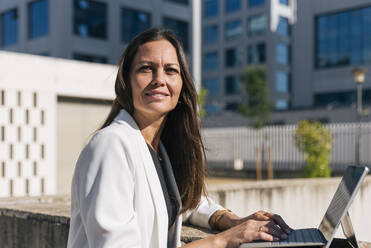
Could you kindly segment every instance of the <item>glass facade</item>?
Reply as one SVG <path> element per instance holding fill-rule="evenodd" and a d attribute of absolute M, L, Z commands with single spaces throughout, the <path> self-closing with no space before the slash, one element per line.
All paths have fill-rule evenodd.
<path fill-rule="evenodd" d="M 264 33 L 267 28 L 267 18 L 265 15 L 261 14 L 257 15 L 255 15 L 248 18 L 248 25 L 247 23 L 248 35 L 251 36 L 256 35 L 260 35 Z"/>
<path fill-rule="evenodd" d="M 1 25 L 1 45 L 3 46 L 7 46 L 15 44 L 18 42 L 18 16 L 17 9 L 14 9 L 1 14 L 1 21 L 0 19 Z"/>
<path fill-rule="evenodd" d="M 207 71 L 211 70 L 215 70 L 219 69 L 219 59 L 218 52 L 214 51 L 216 52 L 211 52 L 205 53 L 204 58 L 204 70 Z"/>
<path fill-rule="evenodd" d="M 166 1 L 175 3 L 180 4 L 188 5 L 188 0 L 166 0 Z"/>
<path fill-rule="evenodd" d="M 266 48 L 265 43 L 256 43 L 258 44 L 249 45 L 248 48 L 248 63 L 251 64 L 258 64 L 265 63 L 266 59 Z"/>
<path fill-rule="evenodd" d="M 217 25 L 213 25 L 204 28 L 203 36 L 204 40 L 204 44 L 217 44 L 219 41 L 219 29 Z"/>
<path fill-rule="evenodd" d="M 287 72 L 278 71 L 277 73 L 276 71 L 276 91 L 279 92 L 284 93 L 288 93 L 289 91 L 289 77 Z"/>
<path fill-rule="evenodd" d="M 333 14 L 323 15 L 316 18 L 316 40 L 315 63 L 316 68 L 325 68 L 349 65 L 367 64 L 371 64 L 371 7 L 345 11 Z"/>
<path fill-rule="evenodd" d="M 131 9 L 123 8 L 121 11 L 121 41 L 128 43 L 138 34 L 151 27 L 151 16 L 148 12 L 139 11 Z"/>
<path fill-rule="evenodd" d="M 242 24 L 241 20 L 234 20 L 236 21 L 231 21 L 226 23 L 225 26 L 225 39 L 227 40 L 231 40 L 240 38 L 242 34 Z"/>
<path fill-rule="evenodd" d="M 276 110 L 287 110 L 289 107 L 289 103 L 287 99 L 278 99 L 277 101 L 276 99 L 275 106 Z"/>
<path fill-rule="evenodd" d="M 328 93 L 324 93 L 316 94 L 314 97 L 315 106 L 320 107 L 329 106 L 327 105 L 340 106 L 349 106 L 352 104 L 356 103 L 357 98 L 356 89 L 354 91 L 334 92 Z M 367 104 L 365 105 L 371 104 L 371 89 L 364 89 L 363 92 L 362 96 L 363 104 Z"/>
<path fill-rule="evenodd" d="M 31 2 L 28 6 L 28 37 L 29 39 L 33 39 L 44 36 L 48 35 L 49 31 L 49 10 L 48 1 L 46 0 L 38 0 L 40 1 Z"/>
<path fill-rule="evenodd" d="M 289 0 L 279 0 L 280 4 L 288 6 L 289 4 Z"/>
<path fill-rule="evenodd" d="M 289 22 L 288 18 L 286 18 L 281 16 L 280 15 L 278 24 L 277 29 L 277 33 L 284 36 L 288 36 L 289 34 Z"/>
<path fill-rule="evenodd" d="M 91 62 L 106 64 L 107 62 L 107 58 L 100 56 L 88 55 L 86 54 L 76 53 L 73 55 L 73 59 L 82 61 Z"/>
<path fill-rule="evenodd" d="M 205 18 L 209 18 L 214 17 L 218 15 L 218 0 L 205 0 L 204 3 L 204 9 L 203 7 L 204 16 Z"/>
<path fill-rule="evenodd" d="M 225 9 L 226 13 L 227 13 L 235 12 L 241 10 L 241 0 L 229 0 L 225 1 Z"/>
<path fill-rule="evenodd" d="M 107 4 L 105 3 L 87 0 L 74 0 L 74 34 L 82 37 L 86 37 L 103 39 L 107 39 Z"/>
<path fill-rule="evenodd" d="M 277 63 L 287 65 L 289 64 L 289 45 L 281 43 L 278 43 L 276 46 L 276 59 Z"/>
<path fill-rule="evenodd" d="M 207 90 L 208 92 L 207 97 L 218 97 L 219 95 L 219 78 L 215 77 L 211 78 L 208 78 L 204 80 L 204 85 L 203 85 Z"/>
<path fill-rule="evenodd" d="M 255 7 L 261 6 L 265 4 L 265 0 L 248 0 L 248 7 L 252 8 Z"/>
<path fill-rule="evenodd" d="M 166 17 L 164 18 L 163 19 L 163 23 L 164 27 L 172 30 L 179 38 L 182 44 L 185 51 L 186 52 L 190 51 L 189 50 L 189 33 L 188 22 L 175 19 Z"/>
<path fill-rule="evenodd" d="M 240 84 L 238 76 L 234 75 L 230 75 L 225 77 L 225 94 L 227 95 L 231 95 L 238 94 L 240 90 Z"/>

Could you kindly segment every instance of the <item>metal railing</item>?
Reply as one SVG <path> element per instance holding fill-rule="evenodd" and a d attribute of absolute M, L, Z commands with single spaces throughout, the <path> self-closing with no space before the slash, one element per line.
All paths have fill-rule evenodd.
<path fill-rule="evenodd" d="M 256 160 L 260 157 L 263 169 L 266 168 L 268 159 L 270 159 L 275 170 L 297 169 L 301 169 L 304 163 L 304 159 L 303 154 L 296 149 L 294 141 L 294 133 L 297 125 L 287 125 L 283 126 L 270 126 L 257 130 L 246 127 L 232 128 L 213 128 L 203 129 L 202 132 L 206 149 L 206 154 L 209 166 L 220 167 L 227 169 L 235 167 L 235 161 L 243 161 L 243 169 L 255 168 Z M 356 143 L 359 136 L 360 150 L 360 164 L 365 165 L 371 165 L 371 122 L 364 122 L 360 124 L 356 123 L 343 123 L 326 125 L 330 130 L 333 138 L 332 147 L 332 152 L 330 160 L 330 165 L 333 170 L 342 170 L 347 166 L 351 164 L 356 164 Z"/>

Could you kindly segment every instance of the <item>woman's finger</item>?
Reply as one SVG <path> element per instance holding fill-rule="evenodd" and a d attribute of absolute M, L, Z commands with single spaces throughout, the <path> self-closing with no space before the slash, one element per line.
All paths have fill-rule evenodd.
<path fill-rule="evenodd" d="M 292 229 L 287 225 L 280 215 L 275 214 L 271 213 L 267 213 L 268 216 L 275 221 L 275 223 L 283 229 L 287 234 L 291 233 Z"/>
<path fill-rule="evenodd" d="M 271 241 L 278 241 L 280 240 L 276 237 L 262 230 L 261 231 L 255 232 L 255 235 L 254 240 L 260 240 L 273 242 Z"/>
<path fill-rule="evenodd" d="M 271 221 L 266 225 L 269 230 L 269 233 L 281 239 L 286 239 L 287 237 L 286 231 L 285 233 L 273 220 Z"/>

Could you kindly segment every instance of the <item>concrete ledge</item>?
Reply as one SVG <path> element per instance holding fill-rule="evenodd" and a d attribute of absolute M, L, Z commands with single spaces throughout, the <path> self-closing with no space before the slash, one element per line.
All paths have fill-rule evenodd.
<path fill-rule="evenodd" d="M 244 182 L 209 185 L 208 190 L 209 195 L 213 200 L 230 209 L 240 216 L 245 216 L 250 214 L 259 210 L 264 210 L 280 214 L 291 227 L 296 228 L 301 228 L 318 227 L 340 182 L 340 176 L 335 178 L 297 179 L 281 179 L 257 181 L 248 181 Z M 349 210 L 353 226 L 358 239 L 371 242 L 370 230 L 368 220 L 371 220 L 371 176 L 367 176 L 353 202 Z M 337 231 L 337 237 L 343 237 L 341 229 Z"/>
<path fill-rule="evenodd" d="M 47 196 L 43 197 L 33 197 L 11 198 L 0 198 L 0 240 L 1 248 L 47 248 L 65 248 L 67 244 L 70 216 L 70 198 L 67 196 Z M 184 225 L 182 231 L 182 242 L 186 243 L 216 234 L 210 230 Z M 371 248 L 371 243 L 360 242 L 360 248 Z M 259 188 L 259 183 L 254 185 Z M 232 188 L 235 186 L 229 186 Z"/>

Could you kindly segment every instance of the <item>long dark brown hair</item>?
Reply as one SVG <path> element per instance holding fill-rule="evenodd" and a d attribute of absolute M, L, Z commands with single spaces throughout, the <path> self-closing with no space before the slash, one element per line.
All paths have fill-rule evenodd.
<path fill-rule="evenodd" d="M 129 77 L 132 63 L 139 47 L 148 42 L 160 40 L 166 40 L 170 42 L 176 50 L 178 60 L 180 64 L 180 72 L 183 83 L 182 88 L 177 106 L 167 114 L 166 122 L 161 135 L 161 139 L 166 149 L 170 159 L 182 201 L 182 212 L 194 208 L 198 205 L 202 194 L 206 194 L 204 180 L 205 175 L 204 170 L 205 157 L 204 148 L 201 137 L 199 120 L 197 112 L 197 95 L 184 51 L 177 37 L 171 31 L 160 28 L 152 28 L 140 34 L 130 43 L 121 57 L 115 84 L 115 91 L 116 97 L 113 102 L 111 110 L 101 129 L 109 125 L 120 111 L 120 109 L 124 109 L 133 116 L 134 109 L 132 95 L 132 90 Z"/>

